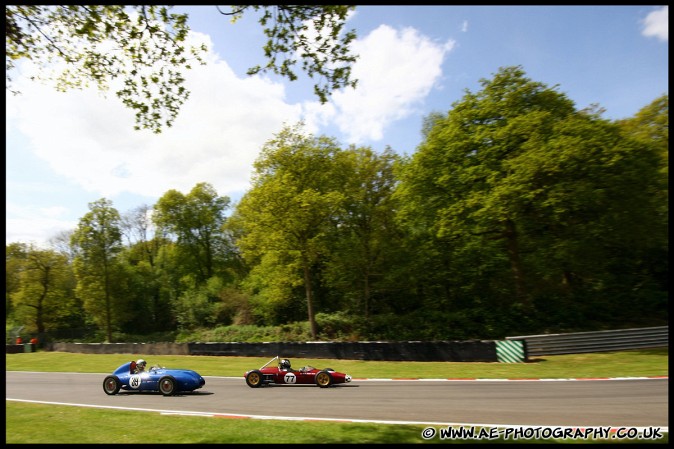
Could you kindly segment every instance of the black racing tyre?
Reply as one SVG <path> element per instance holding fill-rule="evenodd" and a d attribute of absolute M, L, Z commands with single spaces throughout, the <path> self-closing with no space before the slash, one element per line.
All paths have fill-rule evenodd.
<path fill-rule="evenodd" d="M 316 374 L 315 381 L 318 386 L 322 388 L 326 388 L 332 385 L 333 381 L 332 377 L 328 371 L 326 370 L 322 370 Z"/>
<path fill-rule="evenodd" d="M 176 382 L 174 378 L 170 376 L 165 376 L 160 379 L 158 385 L 159 391 L 165 396 L 170 396 L 176 393 Z"/>
<path fill-rule="evenodd" d="M 245 379 L 248 386 L 252 388 L 256 388 L 260 387 L 263 383 L 263 378 L 262 373 L 258 370 L 253 370 L 247 374 Z"/>
<path fill-rule="evenodd" d="M 121 384 L 117 376 L 112 375 L 105 377 L 103 384 L 103 388 L 104 392 L 108 395 L 114 395 L 118 393 L 121 387 Z"/>

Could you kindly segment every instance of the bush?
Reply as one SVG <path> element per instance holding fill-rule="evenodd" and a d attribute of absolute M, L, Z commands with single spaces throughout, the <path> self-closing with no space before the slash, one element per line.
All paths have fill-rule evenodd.
<path fill-rule="evenodd" d="M 360 334 L 359 330 L 362 325 L 357 319 L 344 312 L 337 312 L 332 314 L 322 313 L 316 314 L 316 320 L 319 331 L 318 334 L 319 340 L 332 341 L 356 341 L 360 340 Z"/>
<path fill-rule="evenodd" d="M 244 342 L 255 343 L 271 341 L 306 341 L 311 340 L 309 322 L 295 322 L 278 326 L 233 325 L 225 326 L 220 326 L 213 329 L 199 329 L 192 331 L 184 331 L 179 333 L 176 337 L 176 342 L 180 343 L 200 341 L 201 342 Z"/>

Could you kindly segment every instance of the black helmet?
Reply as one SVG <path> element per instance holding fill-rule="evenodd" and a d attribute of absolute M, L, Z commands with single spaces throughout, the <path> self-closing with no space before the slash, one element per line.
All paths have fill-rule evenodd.
<path fill-rule="evenodd" d="M 282 369 L 289 369 L 291 368 L 291 364 L 289 360 L 287 359 L 282 359 L 280 364 Z"/>

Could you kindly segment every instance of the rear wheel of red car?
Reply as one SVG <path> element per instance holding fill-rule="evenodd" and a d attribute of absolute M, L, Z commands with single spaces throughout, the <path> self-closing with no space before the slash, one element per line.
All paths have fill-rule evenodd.
<path fill-rule="evenodd" d="M 110 395 L 114 395 L 118 393 L 121 387 L 121 384 L 116 376 L 107 376 L 104 380 L 103 385 L 103 389 L 106 394 Z"/>
<path fill-rule="evenodd" d="M 261 372 L 257 370 L 253 370 L 246 375 L 246 382 L 249 387 L 254 388 L 260 387 L 262 384 L 262 374 Z"/>
<path fill-rule="evenodd" d="M 159 380 L 159 391 L 165 396 L 169 396 L 175 394 L 176 384 L 176 380 L 171 377 L 167 376 L 163 377 Z"/>
<path fill-rule="evenodd" d="M 328 371 L 324 370 L 317 373 L 315 379 L 316 384 L 323 389 L 332 385 L 333 381 L 332 377 Z"/>

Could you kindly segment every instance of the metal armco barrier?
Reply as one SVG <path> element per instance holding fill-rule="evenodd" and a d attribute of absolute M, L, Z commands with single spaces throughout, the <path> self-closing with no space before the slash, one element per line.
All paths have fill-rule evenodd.
<path fill-rule="evenodd" d="M 550 334 L 506 337 L 506 340 L 516 340 L 525 341 L 527 356 L 553 355 L 583 353 L 616 351 L 645 348 L 668 347 L 668 325 L 659 327 L 641 328 L 560 334 Z"/>
<path fill-rule="evenodd" d="M 25 350 L 23 346 L 23 344 L 17 344 L 19 345 L 13 344 L 11 345 L 7 344 L 6 347 L 6 354 L 12 354 L 25 352 Z"/>
<path fill-rule="evenodd" d="M 45 349 L 50 351 L 63 352 L 93 354 L 132 354 L 155 355 L 189 355 L 187 343 L 76 343 L 54 342 L 46 345 Z"/>
<path fill-rule="evenodd" d="M 277 355 L 292 358 L 308 358 L 383 361 L 438 361 L 461 362 L 497 362 L 495 341 L 450 341 L 416 342 L 277 342 L 255 343 L 228 342 L 160 343 L 51 343 L 46 349 L 51 351 L 98 354 L 126 353 L 140 355 L 193 355 L 216 356 L 262 357 L 273 357 Z"/>
<path fill-rule="evenodd" d="M 321 358 L 378 361 L 438 361 L 461 362 L 496 362 L 497 360 L 494 341 L 446 341 L 418 342 L 413 341 L 405 342 L 284 342 L 262 343 L 189 343 L 189 354 L 194 355 L 255 356 L 273 357 L 277 355 L 298 358 Z"/>
<path fill-rule="evenodd" d="M 532 356 L 616 351 L 645 348 L 668 347 L 668 326 L 658 327 L 561 334 L 550 334 L 506 337 L 504 341 L 482 340 L 467 341 L 347 342 L 279 342 L 257 343 L 221 342 L 205 343 L 71 343 L 56 342 L 45 345 L 44 349 L 50 351 L 98 354 L 191 355 L 235 356 L 248 357 L 273 357 L 277 355 L 288 357 L 386 361 L 436 361 L 459 362 L 500 362 L 511 363 L 525 361 Z M 26 352 L 23 345 L 6 345 L 6 353 Z"/>

